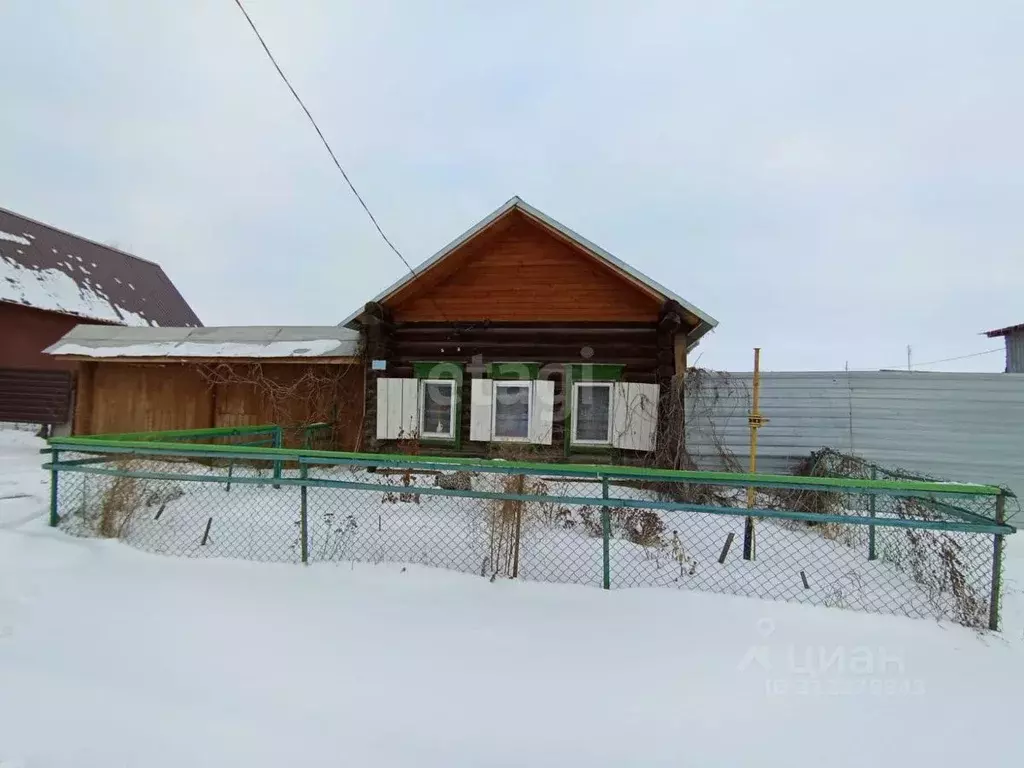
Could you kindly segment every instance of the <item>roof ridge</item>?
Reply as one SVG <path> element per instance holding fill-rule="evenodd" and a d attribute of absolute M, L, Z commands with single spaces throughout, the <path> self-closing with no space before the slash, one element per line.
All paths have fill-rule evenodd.
<path fill-rule="evenodd" d="M 0 211 L 16 217 L 36 225 L 44 227 L 53 231 L 91 244 L 128 257 L 135 260 L 155 266 L 163 272 L 161 265 L 156 262 L 121 249 L 98 241 L 94 239 L 57 227 L 53 225 L 17 212 L 4 207 L 0 205 Z"/>

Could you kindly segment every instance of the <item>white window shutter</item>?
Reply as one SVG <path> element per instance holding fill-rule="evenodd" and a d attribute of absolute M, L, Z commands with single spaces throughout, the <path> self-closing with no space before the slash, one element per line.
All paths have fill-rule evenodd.
<path fill-rule="evenodd" d="M 417 379 L 379 378 L 377 382 L 377 438 L 391 440 L 412 437 L 418 432 L 418 383 Z"/>
<path fill-rule="evenodd" d="M 635 450 L 652 451 L 656 449 L 656 438 L 659 412 L 660 388 L 658 384 L 648 384 L 636 383 L 629 386 L 633 389 L 640 413 L 637 422 L 637 429 L 635 435 Z"/>
<path fill-rule="evenodd" d="M 530 416 L 529 431 L 529 443 L 552 445 L 554 398 L 554 382 L 547 380 L 534 380 L 531 404 L 532 412 Z"/>
<path fill-rule="evenodd" d="M 613 447 L 621 448 L 625 439 L 628 427 L 629 418 L 628 409 L 628 400 L 625 382 L 614 382 L 612 389 L 612 429 L 611 440 Z"/>
<path fill-rule="evenodd" d="M 646 384 L 627 382 L 619 382 L 614 386 L 612 440 L 613 446 L 626 450 L 651 451 L 655 450 L 660 388 L 657 384 Z"/>
<path fill-rule="evenodd" d="M 412 378 L 400 379 L 402 386 L 402 404 L 399 428 L 399 437 L 407 439 L 418 437 L 419 433 L 419 380 Z"/>
<path fill-rule="evenodd" d="M 470 425 L 470 441 L 491 441 L 491 436 L 493 399 L 493 381 L 489 379 L 473 378 L 471 382 Z"/>
<path fill-rule="evenodd" d="M 388 439 L 388 415 L 390 395 L 389 379 L 385 378 L 377 378 L 376 431 L 376 436 L 378 440 Z"/>

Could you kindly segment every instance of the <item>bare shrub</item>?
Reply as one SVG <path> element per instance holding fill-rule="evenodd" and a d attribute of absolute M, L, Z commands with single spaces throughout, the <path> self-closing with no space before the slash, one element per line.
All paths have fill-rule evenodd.
<path fill-rule="evenodd" d="M 401 432 L 396 446 L 400 454 L 410 456 L 417 456 L 422 452 L 418 432 L 407 433 Z M 420 503 L 420 494 L 411 492 L 400 492 L 396 494 L 388 492 L 382 495 L 382 503 Z M 407 467 L 402 470 L 398 476 L 400 484 L 407 488 L 413 486 L 414 474 L 413 470 Z"/>
<path fill-rule="evenodd" d="M 611 538 L 623 538 L 635 544 L 646 547 L 664 547 L 665 543 L 662 537 L 665 531 L 665 525 L 659 514 L 652 510 L 629 508 L 610 508 L 608 512 L 609 516 Z M 603 538 L 604 534 L 601 509 L 584 505 L 579 512 L 581 523 L 586 533 L 595 538 Z"/>
<path fill-rule="evenodd" d="M 831 491 L 816 491 L 801 489 L 770 488 L 762 490 L 762 495 L 766 497 L 766 503 L 769 507 L 814 514 L 838 514 L 842 512 L 844 494 Z M 860 463 L 825 447 L 802 459 L 793 467 L 792 474 L 796 476 L 809 477 L 852 477 L 855 469 L 860 469 Z M 808 525 L 818 525 L 811 521 Z"/>
<path fill-rule="evenodd" d="M 766 488 L 758 490 L 759 502 L 767 508 L 822 515 L 842 515 L 848 511 L 846 507 L 849 494 L 836 491 L 820 491 L 803 489 Z M 830 448 L 822 448 L 801 459 L 793 468 L 792 475 L 800 477 L 863 478 L 866 472 L 865 465 L 860 459 L 842 454 Z M 851 546 L 861 543 L 864 531 L 856 526 L 830 521 L 784 521 L 783 526 L 793 528 L 810 527 L 816 529 L 822 537 Z"/>
<path fill-rule="evenodd" d="M 150 507 L 166 504 L 184 496 L 184 491 L 179 485 L 173 484 L 161 484 L 160 486 L 148 490 L 145 496 L 145 506 Z"/>
<path fill-rule="evenodd" d="M 491 573 L 514 577 L 518 575 L 518 570 L 524 502 L 520 500 L 495 499 L 488 506 L 489 556 L 489 568 Z M 509 475 L 502 479 L 503 491 L 510 494 L 521 494 L 525 493 L 526 475 Z"/>
<path fill-rule="evenodd" d="M 740 460 L 727 448 L 724 436 L 719 431 L 720 416 L 718 412 L 722 402 L 743 402 L 742 396 L 746 391 L 744 383 L 734 379 L 727 373 L 690 367 L 684 376 L 677 376 L 672 379 L 669 392 L 662 396 L 659 406 L 659 437 L 655 450 L 643 458 L 646 466 L 693 471 L 701 469 L 686 443 L 685 425 L 689 421 L 698 425 L 710 445 L 710 454 L 701 456 L 702 463 L 724 471 L 739 472 L 743 470 Z M 645 488 L 653 491 L 665 500 L 710 506 L 736 506 L 734 489 L 710 484 L 659 481 L 645 484 Z"/>
<path fill-rule="evenodd" d="M 531 501 L 519 499 L 494 499 L 486 505 L 486 533 L 488 541 L 488 558 L 487 565 L 493 575 L 518 576 L 522 541 L 534 527 L 555 525 L 557 509 L 554 504 L 543 500 Z M 501 489 L 503 493 L 524 496 L 543 496 L 549 493 L 549 485 L 541 478 L 518 474 L 511 474 L 501 477 Z M 510 461 L 527 461 L 537 456 L 535 446 L 520 444 L 503 444 L 494 448 L 495 457 Z"/>
<path fill-rule="evenodd" d="M 584 531 L 592 537 L 598 538 L 603 537 L 603 526 L 600 511 L 588 506 L 584 506 L 579 509 L 579 516 L 581 525 Z"/>
<path fill-rule="evenodd" d="M 951 611 L 958 622 L 968 627 L 985 628 L 988 623 L 988 596 L 970 582 L 970 565 L 961 542 L 949 532 L 920 529 L 905 529 L 902 535 L 903 547 L 895 546 L 903 552 L 893 552 L 894 547 L 888 547 L 885 552 L 894 566 L 910 574 L 914 581 L 923 588 L 932 604 L 940 614 L 948 613 L 943 605 L 943 595 L 951 602 Z M 919 517 L 921 505 L 916 499 L 901 499 L 896 512 L 901 517 Z"/>
<path fill-rule="evenodd" d="M 460 470 L 450 473 L 442 473 L 435 476 L 435 485 L 440 488 L 448 490 L 453 490 L 468 491 L 472 489 L 471 483 L 472 475 L 469 471 Z"/>
<path fill-rule="evenodd" d="M 627 539 L 633 543 L 647 547 L 663 545 L 662 535 L 665 530 L 665 526 L 659 514 L 653 510 L 631 509 L 626 509 L 622 525 Z"/>
<path fill-rule="evenodd" d="M 100 510 L 98 532 L 102 538 L 119 538 L 123 536 L 137 511 L 143 508 L 146 504 L 147 491 L 145 481 L 126 475 L 119 475 L 114 478 L 112 483 L 105 490 L 100 500 Z M 119 469 L 127 472 L 130 468 L 130 462 L 122 462 L 117 465 Z"/>

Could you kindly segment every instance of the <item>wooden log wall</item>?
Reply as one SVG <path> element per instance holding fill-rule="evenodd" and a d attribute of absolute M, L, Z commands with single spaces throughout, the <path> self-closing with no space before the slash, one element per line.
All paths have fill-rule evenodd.
<path fill-rule="evenodd" d="M 486 444 L 469 442 L 471 377 L 483 375 L 483 365 L 499 362 L 526 362 L 541 364 L 542 376 L 555 383 L 556 417 L 553 426 L 553 448 L 561 454 L 564 437 L 564 420 L 560 418 L 560 404 L 566 396 L 564 385 L 565 364 L 604 363 L 624 365 L 623 381 L 660 384 L 663 398 L 671 389 L 671 381 L 675 371 L 675 338 L 682 321 L 675 307 L 667 304 L 658 322 L 606 323 L 410 323 L 394 322 L 383 307 L 368 304 L 364 318 L 373 318 L 366 327 L 367 359 L 386 360 L 386 370 L 367 372 L 364 440 L 368 450 L 377 450 L 382 446 L 376 439 L 376 380 L 381 377 L 410 378 L 414 376 L 413 362 L 448 361 L 464 365 L 466 373 L 460 400 L 462 454 L 486 453 Z"/>
<path fill-rule="evenodd" d="M 660 388 L 659 413 L 657 428 L 658 462 L 661 466 L 675 468 L 677 453 L 675 446 L 680 445 L 684 435 L 684 417 L 682 376 L 675 378 L 679 354 L 677 347 L 680 332 L 684 330 L 684 310 L 676 301 L 667 301 L 661 310 L 657 331 L 657 382 Z M 683 341 L 683 360 L 685 365 L 685 341 Z"/>

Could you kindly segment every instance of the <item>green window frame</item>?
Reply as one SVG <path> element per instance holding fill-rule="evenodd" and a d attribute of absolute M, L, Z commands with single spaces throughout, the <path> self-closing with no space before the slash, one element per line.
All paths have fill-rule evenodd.
<path fill-rule="evenodd" d="M 500 380 L 535 380 L 539 378 L 540 364 L 532 362 L 496 362 L 487 364 L 486 369 L 486 378 Z"/>
<path fill-rule="evenodd" d="M 589 443 L 578 443 L 574 441 L 574 428 L 573 407 L 577 383 L 613 383 L 621 380 L 624 372 L 625 364 L 585 363 L 565 364 L 563 388 L 564 443 L 563 450 L 567 458 L 573 453 L 602 452 L 610 451 L 612 446 Z"/>
<path fill-rule="evenodd" d="M 415 361 L 413 365 L 414 378 L 418 379 L 420 405 L 416 419 L 421 431 L 420 440 L 429 444 L 452 446 L 457 450 L 461 448 L 462 415 L 464 368 L 462 364 L 449 361 Z M 435 382 L 439 383 L 453 381 L 452 426 L 452 435 L 439 437 L 424 436 L 422 430 L 424 415 L 424 400 L 423 393 L 427 383 Z"/>
<path fill-rule="evenodd" d="M 421 379 L 463 379 L 463 365 L 449 361 L 418 361 L 412 363 L 413 367 L 414 378 Z"/>

